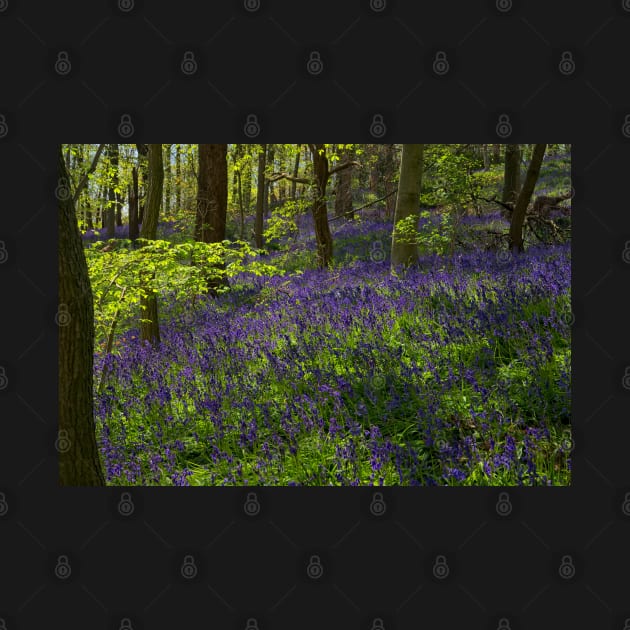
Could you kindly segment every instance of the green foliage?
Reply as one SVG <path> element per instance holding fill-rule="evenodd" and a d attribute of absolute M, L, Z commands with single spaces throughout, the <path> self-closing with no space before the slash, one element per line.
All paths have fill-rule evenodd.
<path fill-rule="evenodd" d="M 104 342 L 113 325 L 131 325 L 137 316 L 137 308 L 142 298 L 151 294 L 166 295 L 175 300 L 183 300 L 208 292 L 208 280 L 224 277 L 232 277 L 244 271 L 258 275 L 283 275 L 284 271 L 272 265 L 261 262 L 257 257 L 258 251 L 243 241 L 224 241 L 220 243 L 204 243 L 190 240 L 182 243 L 173 243 L 163 240 L 138 240 L 135 247 L 133 241 L 120 239 L 106 242 L 98 242 L 85 250 L 94 299 L 95 334 L 97 344 Z M 106 243 L 115 246 L 111 251 L 102 251 Z"/>
<path fill-rule="evenodd" d="M 452 220 L 448 213 L 442 213 L 434 216 L 428 211 L 421 211 L 420 216 L 420 225 L 418 226 L 415 216 L 410 216 L 397 222 L 394 229 L 394 239 L 402 243 L 418 245 L 423 252 L 442 254 L 446 252 L 452 237 Z"/>

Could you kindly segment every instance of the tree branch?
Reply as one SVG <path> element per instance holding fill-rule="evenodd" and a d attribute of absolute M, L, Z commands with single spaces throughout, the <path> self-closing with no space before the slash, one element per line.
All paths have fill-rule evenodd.
<path fill-rule="evenodd" d="M 73 196 L 73 204 L 77 205 L 76 204 L 81 193 L 83 189 L 87 184 L 89 175 L 95 170 L 99 159 L 102 152 L 105 146 L 104 144 L 100 144 L 97 149 L 96 153 L 89 168 L 85 173 L 77 185 L 75 192 Z"/>
<path fill-rule="evenodd" d="M 344 163 L 337 166 L 333 168 L 329 171 L 329 176 L 353 166 L 355 166 L 360 167 L 361 165 L 359 162 L 355 161 L 351 161 Z"/>
<path fill-rule="evenodd" d="M 314 183 L 312 179 L 299 178 L 284 172 L 279 173 L 274 173 L 265 177 L 268 181 L 273 182 L 277 181 L 281 179 L 285 179 L 299 183 L 309 185 L 313 185 Z"/>
<path fill-rule="evenodd" d="M 384 200 L 393 195 L 397 193 L 397 190 L 394 190 L 382 197 L 357 208 L 344 213 L 329 219 L 329 223 L 336 220 L 344 217 L 345 216 L 362 210 L 379 202 Z"/>

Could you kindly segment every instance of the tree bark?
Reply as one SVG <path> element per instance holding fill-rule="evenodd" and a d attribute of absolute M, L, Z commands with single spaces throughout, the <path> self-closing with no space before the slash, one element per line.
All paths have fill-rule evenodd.
<path fill-rule="evenodd" d="M 107 193 L 107 203 L 105 223 L 106 231 L 106 239 L 112 239 L 115 237 L 115 225 L 116 217 L 117 197 L 114 190 L 114 183 L 113 181 L 108 184 Z M 109 165 L 117 170 L 117 149 L 117 145 L 110 144 L 108 147 L 108 151 Z"/>
<path fill-rule="evenodd" d="M 412 217 L 416 219 L 414 225 L 416 229 L 420 211 L 419 200 L 421 190 L 424 144 L 403 144 L 399 182 L 394 221 L 394 230 L 392 240 L 391 265 L 393 273 L 398 266 L 408 266 L 418 263 L 418 245 L 414 242 L 407 242 L 396 236 L 396 228 L 401 220 Z"/>
<path fill-rule="evenodd" d="M 335 198 L 335 216 L 340 216 L 344 215 L 349 219 L 354 219 L 354 215 L 352 211 L 353 207 L 352 190 L 352 168 L 341 170 L 337 175 Z M 354 151 L 350 149 L 341 152 L 341 157 L 345 160 L 354 160 Z"/>
<path fill-rule="evenodd" d="M 138 171 L 135 165 L 132 169 L 132 182 L 129 186 L 129 236 L 130 240 L 135 241 L 139 236 L 138 213 Z"/>
<path fill-rule="evenodd" d="M 64 486 L 101 486 L 105 485 L 96 439 L 93 405 L 93 363 L 94 339 L 93 297 L 88 272 L 76 219 L 75 208 L 72 199 L 59 200 L 58 210 L 59 248 L 59 304 L 64 306 L 66 315 L 59 317 L 59 446 L 64 445 L 59 454 L 59 483 Z M 57 154 L 60 177 L 70 181 L 60 146 Z"/>
<path fill-rule="evenodd" d="M 523 236 L 523 225 L 527 208 L 529 204 L 539 176 L 540 170 L 546 147 L 546 144 L 536 144 L 533 149 L 532 156 L 523 185 L 519 195 L 512 215 L 509 234 L 509 244 L 510 248 L 513 253 L 519 253 L 524 251 Z"/>
<path fill-rule="evenodd" d="M 506 144 L 504 175 L 504 183 L 502 197 L 504 203 L 514 204 L 518 196 L 520 189 L 520 145 L 516 144 Z"/>
<path fill-rule="evenodd" d="M 386 146 L 384 172 L 385 184 L 385 194 L 388 195 L 386 199 L 386 217 L 389 218 L 393 217 L 395 211 L 396 197 L 394 194 L 390 194 L 395 190 L 394 178 L 396 170 L 395 149 L 395 144 L 388 144 Z"/>
<path fill-rule="evenodd" d="M 317 251 L 318 267 L 325 268 L 331 265 L 333 258 L 333 243 L 328 220 L 327 204 L 326 199 L 326 192 L 329 175 L 329 167 L 324 144 L 309 144 L 312 155 L 316 188 L 316 197 L 313 206 L 313 214 L 317 247 Z"/>
<path fill-rule="evenodd" d="M 145 214 L 141 232 L 141 238 L 151 240 L 156 239 L 160 207 L 162 201 L 163 183 L 164 178 L 162 144 L 150 144 L 148 151 L 148 170 L 147 193 L 145 205 Z M 155 275 L 146 274 L 145 279 L 145 290 L 149 292 L 147 296 L 141 299 L 141 317 L 140 336 L 142 341 L 148 341 L 155 346 L 160 345 L 160 338 L 157 295 L 150 289 Z"/>
<path fill-rule="evenodd" d="M 266 189 L 265 180 L 266 154 L 266 144 L 261 144 L 258 156 L 258 171 L 257 194 L 256 212 L 255 221 L 255 231 L 254 229 L 256 247 L 260 249 L 264 246 L 263 239 L 263 228 L 264 206 L 265 206 L 264 199 Z"/>
<path fill-rule="evenodd" d="M 265 179 L 264 207 L 264 216 L 267 220 L 269 217 L 269 211 L 271 200 L 270 198 L 273 194 L 272 185 L 269 180 Z M 270 144 L 268 147 L 268 152 L 265 167 L 270 165 L 273 171 L 275 150 L 274 149 L 274 145 Z"/>
<path fill-rule="evenodd" d="M 227 167 L 227 144 L 199 144 L 199 151 L 198 197 L 197 210 L 196 240 L 207 243 L 219 243 L 225 239 L 225 234 L 227 211 L 228 178 Z M 207 280 L 209 289 L 215 289 L 226 284 L 226 281 L 215 274 L 208 274 Z M 221 264 L 218 268 L 225 268 Z"/>
<path fill-rule="evenodd" d="M 299 171 L 301 147 L 298 145 L 295 157 L 293 172 L 293 177 L 297 179 Z M 291 183 L 291 199 L 296 201 L 297 183 L 294 179 Z"/>

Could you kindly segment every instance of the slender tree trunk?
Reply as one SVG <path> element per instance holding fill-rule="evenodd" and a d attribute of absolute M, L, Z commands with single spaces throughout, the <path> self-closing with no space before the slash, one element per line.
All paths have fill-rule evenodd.
<path fill-rule="evenodd" d="M 113 180 L 108 184 L 107 195 L 108 203 L 106 211 L 106 217 L 105 221 L 106 231 L 106 239 L 112 239 L 115 237 L 115 233 L 117 198 L 114 188 L 115 183 Z M 117 171 L 117 145 L 110 144 L 108 147 L 108 159 L 109 165 Z"/>
<path fill-rule="evenodd" d="M 482 154 L 484 166 L 485 171 L 489 170 L 490 166 L 490 156 L 487 144 L 483 144 L 482 147 Z"/>
<path fill-rule="evenodd" d="M 148 176 L 146 201 L 144 221 L 142 225 L 141 238 L 151 240 L 155 240 L 157 233 L 157 228 L 162 197 L 164 176 L 162 146 L 161 144 L 150 144 L 148 150 Z M 154 274 L 145 276 L 145 290 L 149 291 L 148 296 L 141 299 L 141 340 L 150 342 L 155 346 L 160 345 L 160 338 L 157 295 L 150 290 L 154 280 Z"/>
<path fill-rule="evenodd" d="M 130 240 L 135 241 L 139 236 L 138 213 L 138 171 L 135 165 L 132 169 L 132 182 L 129 186 L 129 236 Z"/>
<path fill-rule="evenodd" d="M 176 188 L 176 200 L 178 212 L 180 209 L 181 211 L 182 195 L 181 164 L 181 145 L 176 143 L 176 180 L 175 184 Z"/>
<path fill-rule="evenodd" d="M 300 159 L 301 147 L 298 145 L 295 157 L 293 172 L 293 177 L 297 179 L 299 171 Z M 296 200 L 297 186 L 297 182 L 292 180 L 291 185 L 291 199 L 295 201 Z"/>
<path fill-rule="evenodd" d="M 524 251 L 523 236 L 523 227 L 526 211 L 529 204 L 539 176 L 541 166 L 546 148 L 546 144 L 536 144 L 533 149 L 532 156 L 523 185 L 517 200 L 512 216 L 509 234 L 510 248 L 513 253 L 519 253 Z"/>
<path fill-rule="evenodd" d="M 257 248 L 261 248 L 264 246 L 263 239 L 263 226 L 264 208 L 265 204 L 264 200 L 266 188 L 265 181 L 266 153 L 266 144 L 262 144 L 258 156 L 258 172 L 257 195 L 256 213 L 255 222 L 255 242 Z"/>
<path fill-rule="evenodd" d="M 101 486 L 105 485 L 96 439 L 93 404 L 93 368 L 94 334 L 93 298 L 88 272 L 76 219 L 76 212 L 72 199 L 59 200 L 58 211 L 59 251 L 59 345 L 58 352 L 59 374 L 59 481 L 62 486 Z M 60 177 L 70 181 L 60 146 L 58 152 L 58 166 Z"/>
<path fill-rule="evenodd" d="M 400 266 L 408 266 L 418 263 L 418 247 L 415 241 L 409 242 L 410 238 L 404 239 L 397 233 L 397 228 L 400 221 L 413 217 L 414 221 L 414 230 L 416 229 L 420 211 L 419 200 L 421 190 L 424 144 L 403 144 L 398 191 L 394 221 L 394 230 L 392 240 L 391 265 L 393 273 Z"/>
<path fill-rule="evenodd" d="M 386 217 L 390 218 L 394 216 L 396 200 L 396 195 L 389 193 L 393 193 L 395 189 L 394 179 L 396 170 L 395 149 L 395 144 L 389 144 L 386 146 L 385 163 L 384 173 L 385 183 L 385 194 L 390 195 L 385 199 L 386 207 Z"/>
<path fill-rule="evenodd" d="M 514 204 L 518 196 L 520 189 L 520 145 L 516 144 L 506 144 L 504 175 L 504 184 L 502 196 L 502 202 Z"/>
<path fill-rule="evenodd" d="M 164 201 L 164 214 L 169 217 L 170 214 L 171 204 L 172 186 L 171 163 L 171 144 L 165 144 L 165 150 L 164 179 L 165 184 Z"/>
<path fill-rule="evenodd" d="M 499 144 L 493 144 L 493 160 L 495 163 L 499 163 L 501 158 L 501 145 Z"/>
<path fill-rule="evenodd" d="M 346 219 L 354 220 L 352 192 L 352 168 L 341 170 L 336 176 L 335 209 L 335 216 L 345 215 Z M 354 150 L 346 150 L 341 152 L 340 160 L 344 162 L 354 159 Z"/>
<path fill-rule="evenodd" d="M 272 201 L 276 201 L 273 199 L 273 188 L 271 182 L 265 179 L 264 209 L 264 216 L 267 220 L 269 217 L 270 205 Z M 268 146 L 268 153 L 266 162 L 266 166 L 270 166 L 273 172 L 275 149 L 273 144 L 268 145 Z"/>
<path fill-rule="evenodd" d="M 325 268 L 331 265 L 333 258 L 333 242 L 328 220 L 328 215 L 326 197 L 326 192 L 329 175 L 329 169 L 328 160 L 325 153 L 325 148 L 323 144 L 309 144 L 313 160 L 314 175 L 316 186 L 316 197 L 313 206 L 313 214 L 317 247 L 317 251 L 318 267 Z"/>

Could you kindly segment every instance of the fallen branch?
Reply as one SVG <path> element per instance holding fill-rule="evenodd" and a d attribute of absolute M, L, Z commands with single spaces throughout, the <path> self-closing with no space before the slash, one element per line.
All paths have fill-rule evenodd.
<path fill-rule="evenodd" d="M 345 216 L 362 210 L 379 202 L 384 200 L 393 195 L 396 194 L 397 190 L 394 190 L 382 197 L 357 208 L 351 210 L 329 219 L 329 222 L 331 222 L 344 217 Z"/>

